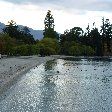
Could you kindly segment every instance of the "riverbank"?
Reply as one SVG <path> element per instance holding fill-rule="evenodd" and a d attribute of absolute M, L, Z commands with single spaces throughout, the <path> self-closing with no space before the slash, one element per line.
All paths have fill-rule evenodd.
<path fill-rule="evenodd" d="M 63 59 L 64 58 L 78 58 L 82 59 L 87 58 L 100 58 L 102 57 L 80 57 L 82 56 L 78 57 L 72 56 L 56 55 L 51 56 L 42 57 L 36 56 L 23 56 L 8 58 L 1 58 L 0 61 L 0 94 L 1 94 L 15 82 L 18 78 L 18 77 L 22 77 L 20 76 L 25 73 L 31 69 L 32 68 L 46 62 L 47 61 L 59 58 Z M 103 57 L 103 58 L 107 58 L 112 59 L 112 57 Z"/>
<path fill-rule="evenodd" d="M 2 94 L 6 89 L 10 87 L 11 83 L 12 85 L 14 81 L 18 79 L 17 78 L 28 71 L 32 68 L 46 62 L 47 61 L 52 60 L 58 57 L 56 56 L 53 57 L 53 56 L 46 57 L 48 56 L 45 57 L 31 56 L 22 56 L 18 57 L 6 58 L 0 59 L 0 94 Z"/>

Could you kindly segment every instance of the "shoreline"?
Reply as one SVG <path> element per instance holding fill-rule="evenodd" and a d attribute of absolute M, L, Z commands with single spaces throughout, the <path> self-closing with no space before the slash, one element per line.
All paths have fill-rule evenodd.
<path fill-rule="evenodd" d="M 16 82 L 20 76 L 21 78 L 21 76 L 26 73 L 31 69 L 36 66 L 38 66 L 42 64 L 43 63 L 45 63 L 50 60 L 56 59 L 59 57 L 57 56 L 48 56 L 44 57 L 32 56 L 22 56 L 18 57 L 6 58 L 0 59 L 0 96 L 9 88 L 15 83 L 16 83 Z"/>
<path fill-rule="evenodd" d="M 20 77 L 26 73 L 31 69 L 36 66 L 38 66 L 43 63 L 45 63 L 50 60 L 58 59 L 71 58 L 75 58 L 73 59 L 78 58 L 84 59 L 87 58 L 101 58 L 103 57 L 88 57 L 76 56 L 72 56 L 56 55 L 53 55 L 44 57 L 34 56 L 22 56 L 16 57 L 4 58 L 0 59 L 0 97 L 9 87 L 10 89 L 11 85 L 13 85 L 14 82 L 15 84 L 19 77 Z M 112 57 L 104 57 L 104 58 L 108 58 L 112 59 Z"/>

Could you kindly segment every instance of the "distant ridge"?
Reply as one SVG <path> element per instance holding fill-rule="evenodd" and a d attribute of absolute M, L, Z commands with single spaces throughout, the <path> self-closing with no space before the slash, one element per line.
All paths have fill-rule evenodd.
<path fill-rule="evenodd" d="M 40 40 L 43 38 L 43 30 L 33 30 L 33 29 L 28 27 L 30 31 L 30 32 L 33 36 L 36 41 L 37 39 Z M 3 32 L 3 30 L 1 29 L 5 28 L 5 24 L 0 22 L 0 32 Z M 18 25 L 20 29 L 24 27 L 26 26 L 20 25 Z"/>
<path fill-rule="evenodd" d="M 6 25 L 0 22 L 0 32 L 3 32 L 3 30 L 2 30 L 5 26 Z"/>
<path fill-rule="evenodd" d="M 29 28 L 31 33 L 36 41 L 37 39 L 40 40 L 44 37 L 43 34 L 43 30 L 34 30 L 31 28 Z"/>

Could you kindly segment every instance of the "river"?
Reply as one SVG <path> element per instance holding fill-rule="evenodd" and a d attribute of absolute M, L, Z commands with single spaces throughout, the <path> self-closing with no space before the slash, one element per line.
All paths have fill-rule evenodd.
<path fill-rule="evenodd" d="M 7 90 L 1 98 L 0 103 L 0 112 L 112 112 L 112 59 L 108 58 L 72 58 L 73 59 L 69 58 L 65 59 L 60 59 L 49 61 L 46 63 L 33 68 L 28 72 L 18 79 L 18 81 Z"/>

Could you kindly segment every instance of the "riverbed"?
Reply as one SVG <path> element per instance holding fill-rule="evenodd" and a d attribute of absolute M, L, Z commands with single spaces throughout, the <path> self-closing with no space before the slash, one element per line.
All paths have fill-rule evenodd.
<path fill-rule="evenodd" d="M 34 67 L 20 77 L 16 83 L 9 88 L 1 97 L 0 95 L 0 112 L 112 112 L 112 59 L 110 58 L 66 58 L 62 59 L 55 59 Z"/>

